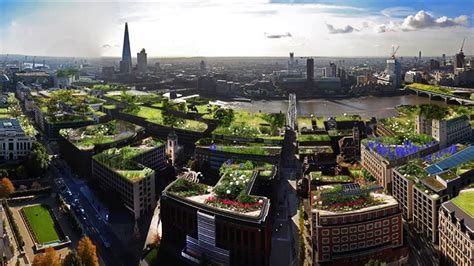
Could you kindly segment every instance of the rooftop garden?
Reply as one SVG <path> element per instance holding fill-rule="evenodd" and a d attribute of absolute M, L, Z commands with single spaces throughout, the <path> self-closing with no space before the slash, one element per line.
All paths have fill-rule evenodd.
<path fill-rule="evenodd" d="M 420 159 L 416 159 L 418 160 L 413 160 L 402 166 L 397 169 L 399 173 L 403 175 L 412 181 L 415 177 L 416 178 L 422 179 L 428 177 L 428 173 L 424 170 L 425 165 L 422 164 L 422 160 Z"/>
<path fill-rule="evenodd" d="M 0 110 L 0 119 L 5 119 L 16 118 L 19 122 L 22 128 L 26 135 L 30 136 L 34 136 L 38 133 L 37 132 L 30 120 L 26 115 L 24 115 L 22 111 L 18 101 L 15 97 L 13 93 L 9 93 L 7 102 L 8 106 L 6 107 L 1 107 Z"/>
<path fill-rule="evenodd" d="M 311 130 L 313 127 L 313 123 L 315 123 L 316 124 L 318 128 L 324 128 L 324 117 L 298 117 L 297 120 L 299 131 L 301 131 L 304 129 Z"/>
<path fill-rule="evenodd" d="M 134 157 L 148 150 L 150 148 L 138 147 L 132 147 L 128 146 L 119 149 L 117 148 L 112 148 L 94 156 L 93 158 L 102 164 L 106 166 L 112 170 L 133 182 L 138 181 L 154 172 L 153 170 L 137 163 L 133 159 Z"/>
<path fill-rule="evenodd" d="M 167 191 L 175 195 L 187 198 L 194 201 L 214 207 L 241 213 L 247 213 L 260 210 L 265 200 L 257 196 L 250 195 L 250 183 L 255 173 L 263 177 L 268 177 L 272 175 L 273 166 L 269 164 L 260 164 L 255 162 L 247 161 L 239 163 L 229 160 L 221 166 L 219 171 L 220 179 L 216 185 L 212 187 L 199 183 L 199 180 L 192 175 L 184 175 L 172 184 Z"/>
<path fill-rule="evenodd" d="M 345 194 L 342 185 L 338 184 L 334 185 L 321 187 L 319 191 L 313 191 L 313 207 L 317 209 L 325 210 L 335 212 L 343 212 L 352 211 L 364 208 L 381 204 L 384 202 L 383 200 L 376 198 L 369 192 L 364 192 L 363 190 L 357 194 Z M 327 193 L 331 193 L 329 195 L 325 195 L 321 193 Z"/>
<path fill-rule="evenodd" d="M 214 188 L 213 191 L 213 195 L 207 198 L 205 202 L 212 206 L 240 212 L 245 212 L 254 211 L 260 209 L 263 203 L 258 197 L 249 195 L 249 187 L 248 185 L 253 175 L 255 167 L 252 162 L 248 161 L 241 164 L 228 164 L 226 163 L 221 166 L 220 171 L 221 178 Z"/>
<path fill-rule="evenodd" d="M 207 124 L 199 121 L 179 118 L 171 114 L 167 114 L 165 111 L 155 108 L 148 107 L 142 106 L 137 106 L 137 108 L 131 109 L 127 109 L 122 110 L 126 113 L 140 117 L 144 118 L 149 122 L 164 126 L 193 131 L 200 132 L 204 132 L 207 128 Z"/>
<path fill-rule="evenodd" d="M 205 185 L 200 183 L 194 182 L 185 178 L 178 178 L 169 189 L 168 191 L 179 196 L 184 197 L 188 197 L 201 195 L 209 193 L 208 192 L 208 186 Z"/>
<path fill-rule="evenodd" d="M 112 91 L 108 92 L 105 96 L 126 104 L 135 105 L 149 104 L 153 105 L 157 104 L 161 104 L 165 98 L 161 95 L 142 91 L 132 90 L 124 90 L 120 91 Z"/>
<path fill-rule="evenodd" d="M 336 176 L 322 175 L 323 174 L 319 171 L 313 171 L 315 172 L 310 172 L 311 181 L 314 182 L 331 182 L 338 183 L 336 182 L 346 183 L 351 182 L 353 181 L 351 177 L 346 175 L 334 175 Z"/>
<path fill-rule="evenodd" d="M 468 189 L 470 190 L 461 191 L 458 196 L 452 199 L 451 202 L 457 206 L 465 212 L 472 217 L 474 217 L 474 190 L 472 189 Z"/>
<path fill-rule="evenodd" d="M 298 141 L 301 142 L 315 142 L 326 141 L 330 141 L 330 136 L 326 134 L 299 134 L 298 137 Z"/>
<path fill-rule="evenodd" d="M 334 152 L 331 146 L 299 146 L 298 151 L 299 154 L 310 154 L 327 153 L 334 153 Z"/>
<path fill-rule="evenodd" d="M 223 140 L 218 139 L 214 140 L 209 138 L 204 138 L 197 141 L 196 146 L 208 148 L 211 150 L 218 151 L 230 152 L 239 154 L 260 155 L 274 155 L 279 154 L 281 150 L 280 146 L 271 145 L 262 143 L 251 143 L 247 142 L 243 143 L 238 143 L 233 141 Z"/>
<path fill-rule="evenodd" d="M 213 132 L 213 134 L 237 137 L 250 138 L 258 138 L 277 139 L 282 140 L 281 132 L 285 122 L 285 115 L 282 113 L 269 114 L 265 113 L 254 113 L 238 110 L 221 108 L 212 113 L 212 118 L 219 121 L 219 126 Z"/>
<path fill-rule="evenodd" d="M 414 83 L 407 86 L 416 89 L 430 92 L 440 94 L 451 96 L 456 96 L 456 97 L 469 99 L 473 97 L 473 94 L 471 94 L 471 97 L 469 97 L 462 95 L 457 95 L 455 94 L 455 90 L 449 87 L 440 86 L 424 84 L 416 83 Z"/>
<path fill-rule="evenodd" d="M 387 159 L 392 160 L 404 157 L 429 147 L 434 146 L 437 142 L 432 140 L 434 139 L 430 136 L 421 134 L 419 135 L 412 134 L 407 136 L 381 137 L 373 139 L 364 139 L 362 142 L 368 149 L 377 153 Z"/>
<path fill-rule="evenodd" d="M 135 133 L 144 129 L 140 126 L 123 121 L 118 120 L 114 120 L 106 123 L 101 124 L 91 125 L 75 129 L 61 129 L 60 132 L 61 135 L 66 138 L 79 149 L 84 150 L 92 149 L 96 144 L 107 144 L 115 142 L 129 138 L 135 135 Z"/>

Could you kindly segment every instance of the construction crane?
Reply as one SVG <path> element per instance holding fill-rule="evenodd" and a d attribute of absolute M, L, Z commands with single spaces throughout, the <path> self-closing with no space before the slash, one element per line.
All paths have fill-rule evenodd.
<path fill-rule="evenodd" d="M 395 59 L 395 56 L 397 52 L 400 47 L 401 46 L 397 46 L 396 49 L 393 45 L 392 47 L 392 51 L 391 56 L 392 59 Z"/>
<path fill-rule="evenodd" d="M 463 53 L 463 48 L 465 43 L 466 37 L 464 37 L 460 50 L 460 53 Z"/>

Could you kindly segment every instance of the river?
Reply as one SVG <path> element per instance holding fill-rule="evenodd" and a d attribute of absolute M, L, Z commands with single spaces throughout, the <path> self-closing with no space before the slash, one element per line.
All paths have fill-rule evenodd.
<path fill-rule="evenodd" d="M 365 118 L 375 117 L 380 118 L 389 117 L 397 115 L 395 107 L 399 105 L 416 105 L 430 103 L 429 98 L 420 97 L 413 95 L 404 95 L 402 96 L 380 97 L 371 96 L 345 99 L 322 99 L 300 100 L 297 103 L 298 116 L 308 116 L 312 114 L 315 116 L 336 116 L 345 114 L 350 115 L 357 114 Z M 280 112 L 286 112 L 288 107 L 288 100 L 259 100 L 250 102 L 227 102 L 226 105 L 232 108 L 241 109 L 256 112 L 260 111 L 269 113 Z M 431 101 L 431 103 L 442 106 L 447 106 L 443 101 Z"/>

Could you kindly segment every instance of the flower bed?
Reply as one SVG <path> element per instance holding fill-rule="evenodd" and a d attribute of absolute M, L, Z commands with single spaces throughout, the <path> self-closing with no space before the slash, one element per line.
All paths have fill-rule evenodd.
<path fill-rule="evenodd" d="M 179 196 L 186 197 L 202 195 L 206 193 L 207 193 L 207 186 L 203 184 L 198 183 L 185 179 L 182 178 L 175 181 L 175 183 L 170 187 L 169 191 Z"/>
<path fill-rule="evenodd" d="M 223 208 L 228 209 L 234 211 L 245 212 L 254 211 L 260 209 L 264 202 L 260 200 L 253 203 L 244 203 L 237 201 L 225 199 L 221 199 L 216 197 L 211 196 L 205 200 L 205 203 L 215 207 Z"/>
<path fill-rule="evenodd" d="M 402 136 L 390 137 L 384 137 L 378 138 L 374 140 L 370 140 L 365 142 L 368 149 L 375 152 L 384 157 L 388 159 L 393 160 L 397 158 L 401 158 L 415 153 L 426 148 L 434 146 L 437 142 L 432 140 L 430 136 L 420 134 L 416 136 L 409 136 L 404 141 Z"/>
<path fill-rule="evenodd" d="M 352 211 L 379 204 L 379 202 L 375 200 L 368 194 L 362 194 L 364 195 L 352 196 L 338 196 L 328 197 L 324 199 L 319 198 L 315 203 L 315 207 L 319 209 L 337 212 L 346 211 Z"/>

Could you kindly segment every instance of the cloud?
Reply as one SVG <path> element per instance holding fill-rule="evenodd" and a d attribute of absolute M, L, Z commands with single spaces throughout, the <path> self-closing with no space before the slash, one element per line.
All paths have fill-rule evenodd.
<path fill-rule="evenodd" d="M 275 39 L 284 38 L 288 38 L 286 37 L 290 38 L 292 37 L 291 33 L 287 32 L 286 34 L 272 34 L 264 33 L 265 37 L 269 39 Z"/>
<path fill-rule="evenodd" d="M 405 17 L 411 15 L 409 14 L 413 14 L 414 10 L 412 8 L 408 7 L 398 6 L 400 7 L 392 7 L 384 9 L 381 12 L 381 14 L 387 17 Z"/>
<path fill-rule="evenodd" d="M 462 15 L 454 18 L 450 18 L 446 16 L 436 17 L 430 13 L 423 10 L 421 10 L 414 15 L 410 15 L 404 18 L 402 22 L 394 22 L 392 21 L 387 24 L 382 24 L 375 27 L 375 31 L 379 33 L 394 31 L 413 31 L 434 28 L 443 28 L 459 26 L 466 27 L 469 25 L 469 17 L 465 15 Z"/>
<path fill-rule="evenodd" d="M 106 49 L 110 49 L 112 46 L 109 44 L 105 44 L 101 46 L 103 47 L 102 48 Z"/>
<path fill-rule="evenodd" d="M 326 24 L 328 30 L 330 34 L 340 34 L 351 33 L 358 30 L 353 27 L 350 25 L 346 25 L 345 27 L 341 28 L 336 28 L 332 25 L 330 24 Z"/>

